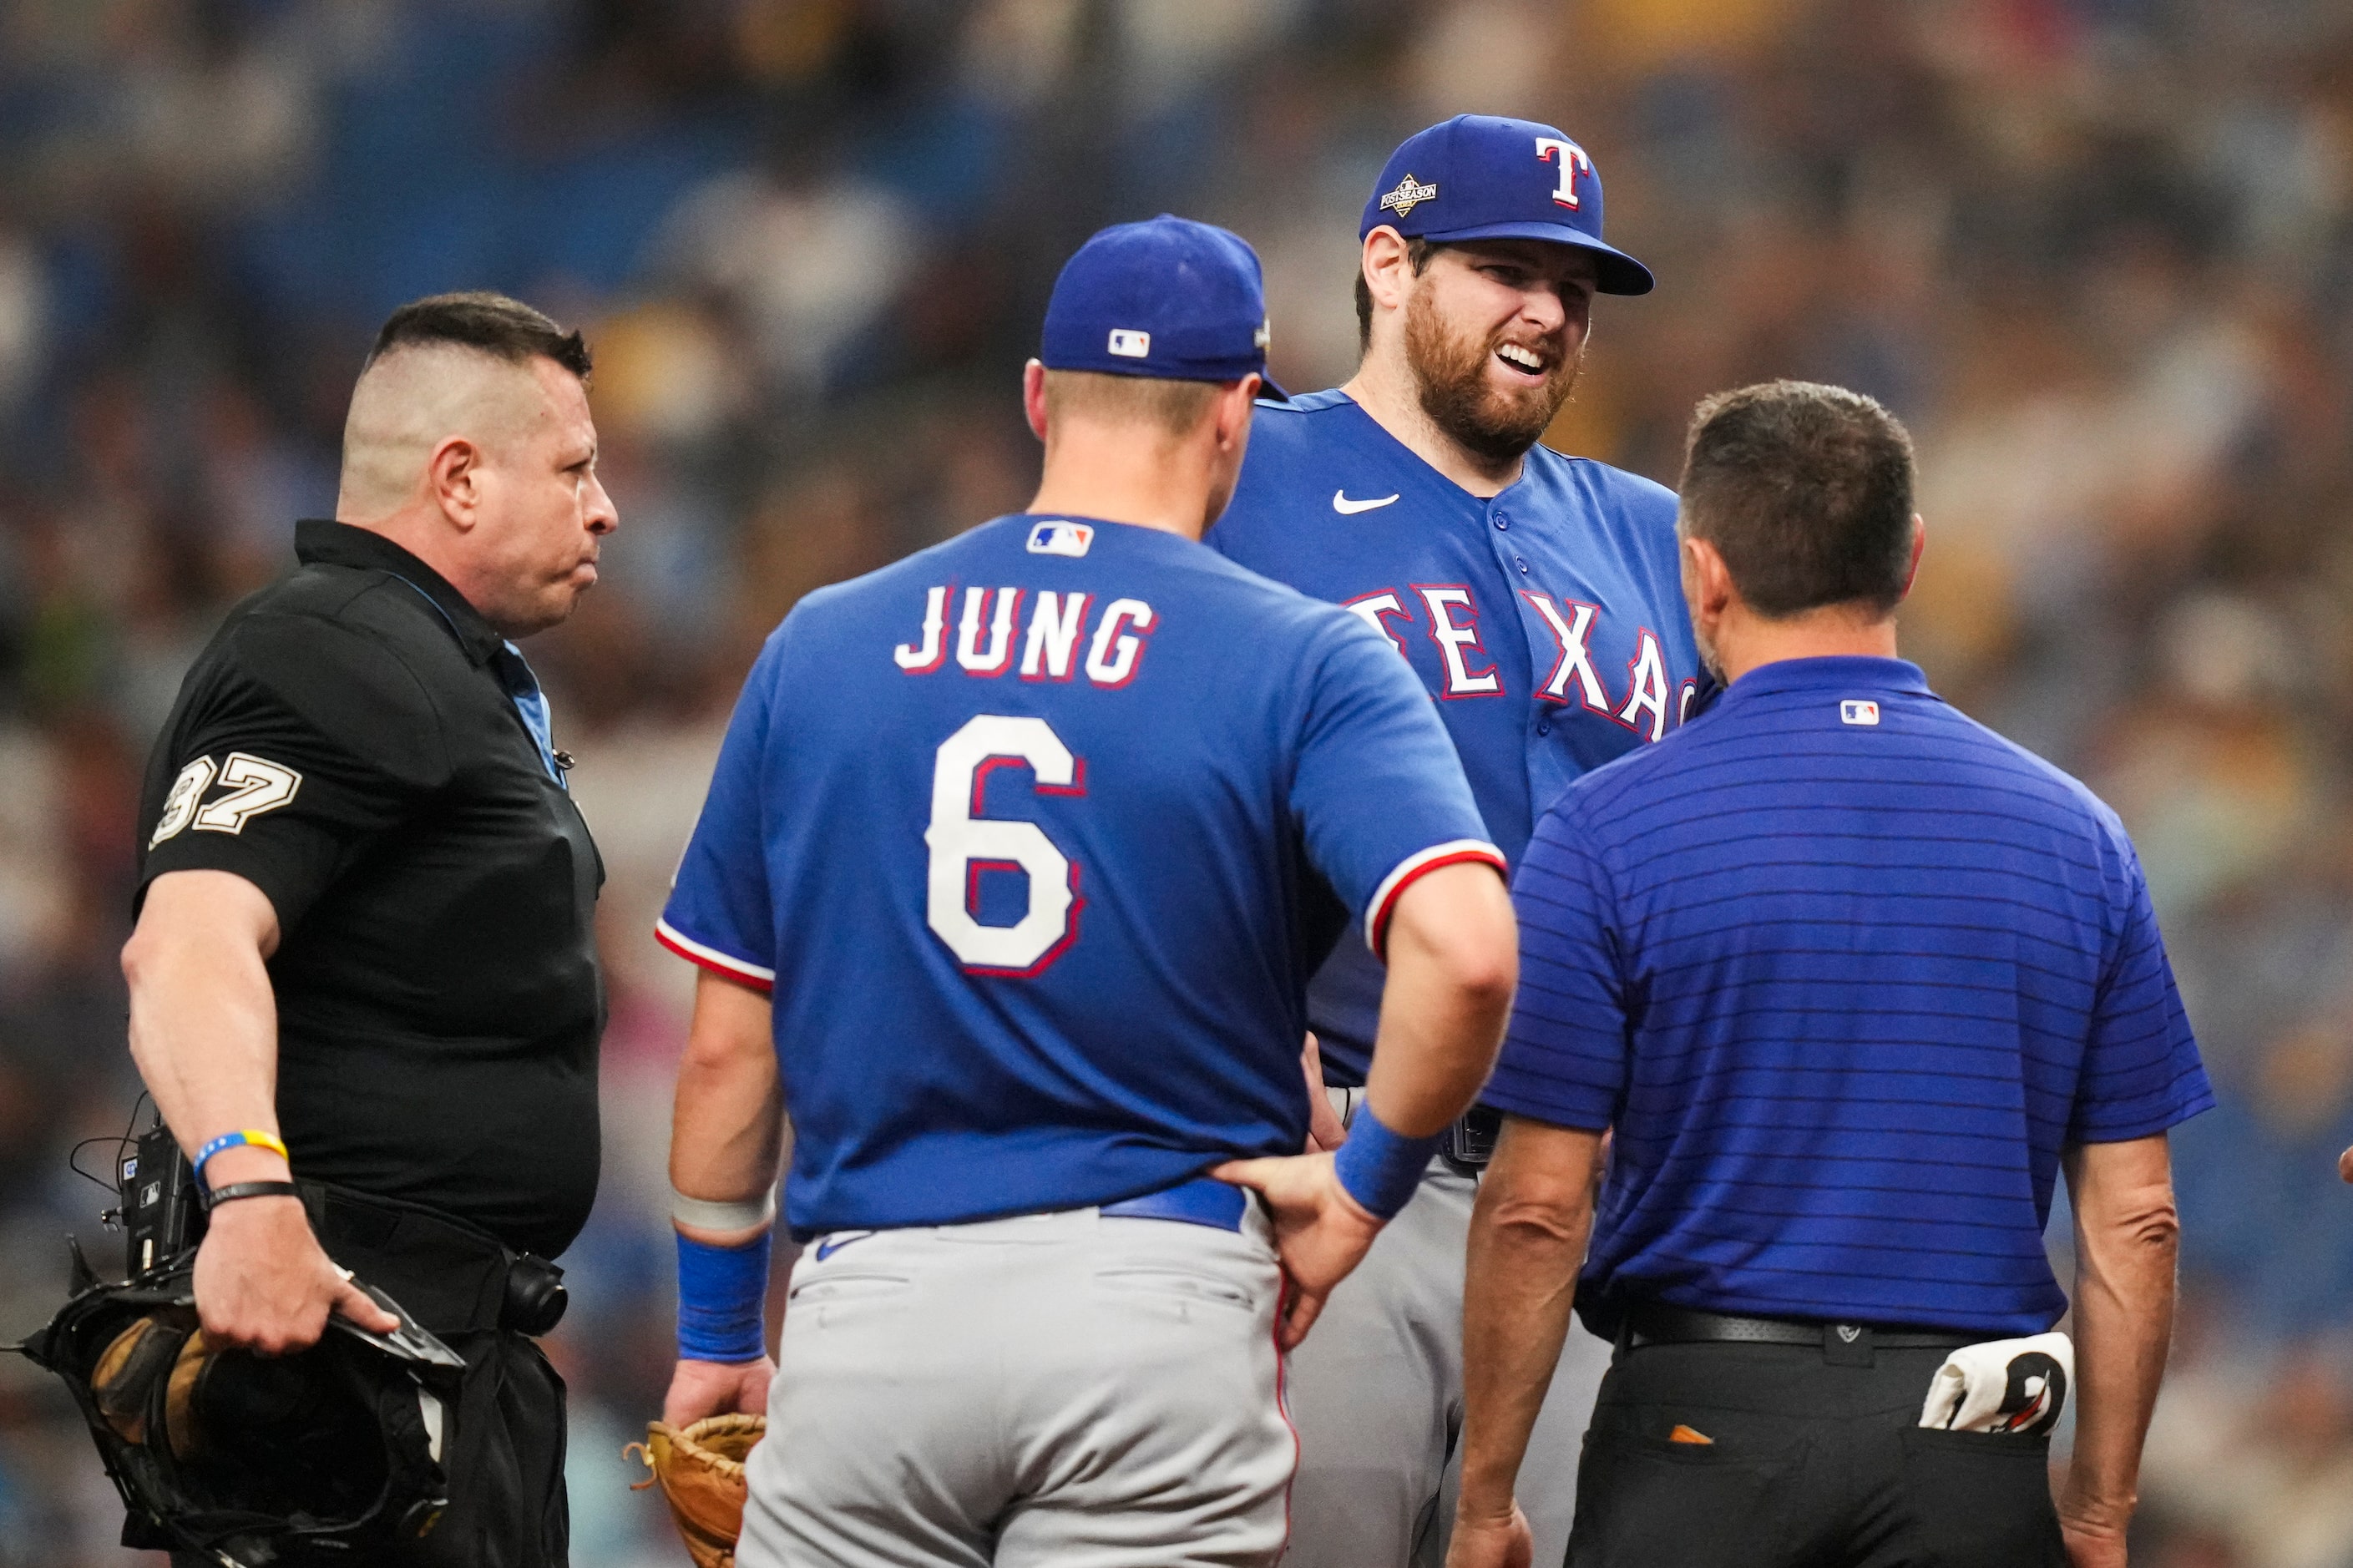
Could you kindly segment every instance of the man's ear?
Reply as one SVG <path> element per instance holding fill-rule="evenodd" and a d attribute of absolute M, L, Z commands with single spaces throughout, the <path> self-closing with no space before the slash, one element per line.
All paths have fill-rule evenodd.
<path fill-rule="evenodd" d="M 1023 374 L 1023 405 L 1026 417 L 1034 436 L 1042 443 L 1047 440 L 1046 370 L 1039 360 L 1031 357 L 1025 364 Z"/>
<path fill-rule="evenodd" d="M 1262 380 L 1258 374 L 1252 374 L 1222 385 L 1214 405 L 1217 443 L 1220 451 L 1229 450 L 1246 440 Z"/>
<path fill-rule="evenodd" d="M 1912 536 L 1909 562 L 1901 596 L 1907 598 L 1913 588 L 1925 548 L 1926 531 L 1924 518 L 1915 513 L 1912 521 Z"/>
<path fill-rule="evenodd" d="M 1411 289 L 1414 276 L 1407 240 L 1394 227 L 1385 225 L 1375 228 L 1364 240 L 1360 257 L 1360 268 L 1377 314 L 1383 310 L 1401 310 Z"/>
<path fill-rule="evenodd" d="M 482 499 L 481 479 L 486 455 L 476 443 L 463 437 L 450 437 L 439 443 L 427 461 L 427 484 L 444 515 L 461 531 L 473 528 Z"/>
<path fill-rule="evenodd" d="M 1730 572 L 1719 551 L 1710 541 L 1686 533 L 1681 542 L 1685 565 L 1686 592 L 1694 622 L 1710 627 L 1720 620 L 1736 595 Z"/>

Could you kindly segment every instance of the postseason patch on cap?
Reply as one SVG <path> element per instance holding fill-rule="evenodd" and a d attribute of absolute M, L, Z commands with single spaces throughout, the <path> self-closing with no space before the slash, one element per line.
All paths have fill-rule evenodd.
<path fill-rule="evenodd" d="M 1877 726 L 1880 722 L 1880 709 L 1877 701 L 1865 700 L 1842 700 L 1840 706 L 1841 721 L 1849 725 Z"/>
<path fill-rule="evenodd" d="M 1063 521 L 1051 521 L 1034 524 L 1026 545 L 1029 552 L 1083 558 L 1088 552 L 1096 531 L 1092 525 Z"/>
<path fill-rule="evenodd" d="M 1401 218 L 1409 216 L 1415 206 L 1435 199 L 1439 193 L 1437 184 L 1420 184 L 1409 170 L 1396 187 L 1380 197 L 1378 205 L 1384 210 L 1395 211 Z"/>

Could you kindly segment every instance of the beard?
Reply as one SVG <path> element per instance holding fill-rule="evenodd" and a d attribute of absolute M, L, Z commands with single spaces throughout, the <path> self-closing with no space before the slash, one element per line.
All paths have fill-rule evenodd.
<path fill-rule="evenodd" d="M 1497 465 L 1515 460 L 1537 441 L 1569 397 L 1581 367 L 1582 351 L 1550 366 L 1542 379 L 1513 391 L 1497 390 L 1488 380 L 1488 363 L 1505 339 L 1501 333 L 1481 336 L 1451 333 L 1425 295 L 1407 311 L 1404 347 L 1423 411 L 1440 430 L 1476 457 Z"/>

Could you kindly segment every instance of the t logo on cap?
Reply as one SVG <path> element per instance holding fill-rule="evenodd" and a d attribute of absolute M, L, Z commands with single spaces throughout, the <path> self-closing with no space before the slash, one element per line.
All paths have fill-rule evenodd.
<path fill-rule="evenodd" d="M 1540 161 L 1550 162 L 1556 158 L 1560 168 L 1559 181 L 1552 197 L 1556 205 L 1575 210 L 1581 205 L 1575 190 L 1576 174 L 1580 164 L 1588 174 L 1591 173 L 1590 159 L 1584 150 L 1572 142 L 1560 138 L 1542 137 L 1535 141 L 1536 156 Z"/>
<path fill-rule="evenodd" d="M 1150 335 L 1147 331 L 1114 328 L 1109 333 L 1107 352 L 1112 354 L 1128 358 L 1143 359 L 1150 357 Z"/>

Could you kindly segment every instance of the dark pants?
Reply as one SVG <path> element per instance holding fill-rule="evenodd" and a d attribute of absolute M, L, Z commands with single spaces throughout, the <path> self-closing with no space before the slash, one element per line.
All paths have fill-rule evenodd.
<path fill-rule="evenodd" d="M 565 1568 L 568 1559 L 568 1527 L 564 1477 L 565 1416 L 564 1384 L 532 1340 L 508 1331 L 442 1336 L 468 1363 L 444 1457 L 450 1506 L 427 1536 L 411 1547 L 336 1559 L 355 1568 Z M 208 1559 L 174 1552 L 174 1568 L 217 1568 Z"/>
<path fill-rule="evenodd" d="M 335 1560 L 353 1568 L 568 1568 L 568 1510 L 565 1486 L 565 1394 L 564 1383 L 530 1336 L 495 1326 L 501 1314 L 509 1258 L 495 1241 L 465 1223 L 412 1205 L 304 1183 L 304 1196 L 313 1226 L 329 1255 L 361 1279 L 385 1290 L 420 1324 L 436 1334 L 467 1363 L 442 1458 L 450 1505 L 428 1534 L 411 1547 Z M 174 1568 L 203 1568 L 202 1559 L 174 1553 Z"/>
<path fill-rule="evenodd" d="M 387 1568 L 565 1568 L 568 1561 L 568 1515 L 565 1485 L 565 1386 L 533 1341 L 511 1330 L 452 1336 L 448 1342 L 468 1363 L 448 1464 L 451 1508 L 416 1549 L 383 1559 Z"/>
<path fill-rule="evenodd" d="M 2048 1480 L 2048 1438 L 1932 1431 L 1915 1425 L 1944 1350 L 1876 1350 L 1868 1365 L 1829 1364 L 1821 1348 L 1700 1342 L 1620 1350 L 1603 1383 L 1583 1452 L 1567 1568 L 2065 1568 L 2066 1560 Z M 1679 1425 L 1714 1440 L 1706 1445 L 1669 1439 Z M 1523 1474 L 1521 1489 L 1534 1491 L 1544 1479 Z"/>

